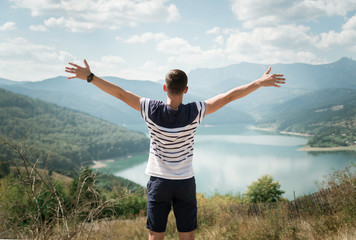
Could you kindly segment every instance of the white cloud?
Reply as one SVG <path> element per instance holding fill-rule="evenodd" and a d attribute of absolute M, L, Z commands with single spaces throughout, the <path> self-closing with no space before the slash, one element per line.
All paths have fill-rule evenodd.
<path fill-rule="evenodd" d="M 50 18 L 44 21 L 44 25 L 48 27 L 59 27 L 65 24 L 66 21 L 64 17 L 57 18 L 53 17 Z"/>
<path fill-rule="evenodd" d="M 262 26 L 251 29 L 226 29 L 214 28 L 207 31 L 207 34 L 213 34 L 222 33 L 222 35 L 218 35 L 214 40 L 223 51 L 223 53 L 229 60 L 242 62 L 241 61 L 265 63 L 291 63 L 295 62 L 314 63 L 325 63 L 325 59 L 319 57 L 321 52 L 325 52 L 330 50 L 341 49 L 344 51 L 356 51 L 356 15 L 347 20 L 339 32 L 333 30 L 328 32 L 316 33 L 308 26 L 292 24 L 281 24 L 276 27 L 267 26 Z"/>
<path fill-rule="evenodd" d="M 221 30 L 220 27 L 213 27 L 213 28 L 206 31 L 207 34 L 219 34 Z"/>
<path fill-rule="evenodd" d="M 12 22 L 7 22 L 1 26 L 0 27 L 0 31 L 8 31 L 15 30 L 16 28 L 16 23 Z"/>
<path fill-rule="evenodd" d="M 175 5 L 171 4 L 170 4 L 167 9 L 168 17 L 167 16 L 167 21 L 170 22 L 178 21 L 180 18 L 179 10 L 178 9 Z"/>
<path fill-rule="evenodd" d="M 104 56 L 101 58 L 104 63 L 109 64 L 117 64 L 124 63 L 125 61 L 122 57 L 118 56 Z"/>
<path fill-rule="evenodd" d="M 133 69 L 134 68 L 125 68 L 118 71 L 117 76 L 119 76 L 123 77 L 127 79 L 143 80 L 147 80 L 158 81 L 163 79 L 166 73 L 170 68 L 169 65 L 162 65 L 158 64 L 154 61 L 147 61 L 137 68 Z"/>
<path fill-rule="evenodd" d="M 215 48 L 204 50 L 199 46 L 194 46 L 184 39 L 175 37 L 175 38 L 164 39 L 158 42 L 156 47 L 158 51 L 163 52 L 161 53 L 169 54 L 168 61 L 172 64 L 176 63 L 180 64 L 189 65 L 194 65 L 196 66 L 203 65 L 214 59 L 215 60 L 219 59 L 224 58 L 223 49 Z"/>
<path fill-rule="evenodd" d="M 240 31 L 229 34 L 226 41 L 225 52 L 229 59 L 237 61 L 243 61 L 265 63 L 273 63 L 282 62 L 286 63 L 299 62 L 311 63 L 320 61 L 313 52 L 319 38 L 308 32 L 311 30 L 307 27 L 300 25 L 282 25 L 277 28 L 266 27 L 256 28 L 250 31 Z"/>
<path fill-rule="evenodd" d="M 337 47 L 335 46 L 343 47 L 351 49 L 355 49 L 356 37 L 356 29 L 348 29 L 340 32 L 330 31 L 326 33 L 322 33 L 320 36 L 320 41 L 317 47 L 328 50 L 332 47 Z"/>
<path fill-rule="evenodd" d="M 356 29 L 356 15 L 355 15 L 349 19 L 342 27 L 343 30 L 352 30 Z"/>
<path fill-rule="evenodd" d="M 181 54 L 188 54 L 186 53 L 195 54 L 201 52 L 201 48 L 198 46 L 193 46 L 188 43 L 189 42 L 184 39 L 176 37 L 173 38 L 165 39 L 162 39 L 164 40 L 158 42 L 157 46 L 157 50 L 164 53 L 176 55 Z"/>
<path fill-rule="evenodd" d="M 61 28 L 70 29 L 70 31 L 75 32 L 84 32 L 94 30 L 92 29 L 96 27 L 95 26 L 89 22 L 83 21 L 78 21 L 74 19 L 70 18 L 58 17 L 60 18 L 51 17 L 50 18 L 44 21 L 44 25 L 48 28 Z"/>
<path fill-rule="evenodd" d="M 262 1 L 258 0 L 230 0 L 231 4 L 231 8 L 233 12 L 239 20 L 243 21 L 245 27 L 250 28 L 258 26 L 275 26 L 282 23 L 289 23 L 297 21 L 309 21 L 322 16 L 346 16 L 347 13 L 356 9 L 356 0 L 292 0 L 294 1 L 286 0 L 266 0 Z"/>
<path fill-rule="evenodd" d="M 225 58 L 224 51 L 222 47 L 219 48 L 215 47 L 209 49 L 203 49 L 198 45 L 194 45 L 185 39 L 177 37 L 171 37 L 162 33 L 157 33 L 147 32 L 139 35 L 134 35 L 125 39 L 118 37 L 116 39 L 128 44 L 146 43 L 151 41 L 155 44 L 155 48 L 160 58 L 166 58 L 163 65 L 159 65 L 155 62 L 150 60 L 145 62 L 137 71 L 133 69 L 126 69 L 125 71 L 121 71 L 121 74 L 142 79 L 142 73 L 147 74 L 148 71 L 154 79 L 161 79 L 170 68 L 181 68 L 187 71 L 199 66 L 213 66 L 210 61 L 216 62 Z M 224 45 L 224 39 L 222 35 L 221 37 L 216 39 L 219 45 Z"/>
<path fill-rule="evenodd" d="M 120 70 L 123 69 L 123 65 L 127 62 L 126 61 L 123 57 L 114 55 L 106 55 L 108 56 L 103 56 L 98 60 L 86 59 L 89 65 L 90 65 L 91 71 L 101 76 L 121 76 L 120 74 Z M 84 65 L 82 60 L 78 61 L 79 66 L 80 65 Z"/>
<path fill-rule="evenodd" d="M 46 27 L 57 28 L 64 28 L 73 32 L 89 31 L 100 28 L 112 29 L 116 29 L 122 26 L 136 26 L 142 23 L 147 23 L 161 21 L 171 22 L 176 21 L 180 18 L 179 10 L 174 4 L 167 4 L 167 0 L 109 0 L 105 1 L 99 0 L 84 0 L 80 1 L 74 0 L 11 0 L 15 7 L 29 9 L 33 17 L 40 16 L 51 16 L 43 22 Z"/>
<path fill-rule="evenodd" d="M 163 33 L 157 33 L 147 32 L 140 35 L 133 35 L 127 39 L 123 39 L 119 37 L 115 38 L 126 43 L 134 44 L 135 43 L 145 43 L 149 41 L 154 41 L 156 44 L 156 50 L 167 55 L 168 55 L 168 62 L 171 64 L 177 63 L 184 64 L 201 64 L 205 63 L 214 58 L 219 58 L 223 57 L 223 53 L 222 49 L 218 49 L 214 48 L 213 49 L 203 50 L 200 46 L 196 46 L 191 44 L 186 40 L 182 38 L 174 37 L 170 37 Z M 224 40 L 222 36 L 221 38 L 216 40 L 222 45 Z"/>
<path fill-rule="evenodd" d="M 28 81 L 35 81 L 64 74 L 64 65 L 70 60 L 75 59 L 70 53 L 56 49 L 55 47 L 45 45 L 35 44 L 24 38 L 17 38 L 13 39 L 8 39 L 0 42 L 0 76 L 3 77 L 15 80 Z"/>
<path fill-rule="evenodd" d="M 111 55 L 107 56 L 102 56 L 100 60 L 98 61 L 94 61 L 88 62 L 90 65 L 92 67 L 100 70 L 100 74 L 103 75 L 111 75 L 119 69 L 121 64 L 125 63 L 125 61 L 122 57 L 118 56 Z"/>
<path fill-rule="evenodd" d="M 224 42 L 224 37 L 222 36 L 218 36 L 214 39 L 214 43 L 215 42 L 219 45 L 223 45 L 225 41 Z"/>
<path fill-rule="evenodd" d="M 153 40 L 159 40 L 168 38 L 168 36 L 163 33 L 157 33 L 147 32 L 140 35 L 134 35 L 130 37 L 126 40 L 124 40 L 119 37 L 115 38 L 117 39 L 127 43 L 144 43 Z"/>
<path fill-rule="evenodd" d="M 42 25 L 30 25 L 30 28 L 28 28 L 32 31 L 38 31 L 43 32 L 47 31 L 47 30 L 46 26 Z"/>
<path fill-rule="evenodd" d="M 223 49 L 215 48 L 207 50 L 202 50 L 198 52 L 188 52 L 181 54 L 177 54 L 170 57 L 169 57 L 168 61 L 171 63 L 177 64 L 181 64 L 186 67 L 190 69 L 194 66 L 195 67 L 207 66 L 211 60 L 216 61 L 218 62 L 220 58 L 221 59 L 225 60 L 225 55 Z"/>
<path fill-rule="evenodd" d="M 26 59 L 32 59 L 41 63 L 44 63 L 50 61 L 63 61 L 65 57 L 71 57 L 70 54 L 63 51 L 60 51 L 51 46 L 35 44 L 24 38 L 18 37 L 20 38 L 10 39 L 0 42 L 0 56 L 7 58 L 10 60 L 17 58 L 16 59 L 20 60 L 21 58 Z"/>
<path fill-rule="evenodd" d="M 121 39 L 124 43 L 145 43 L 151 40 L 155 42 L 157 51 L 167 55 L 167 61 L 171 66 L 178 65 L 191 68 L 196 67 L 217 64 L 221 61 L 230 62 L 243 61 L 265 63 L 292 63 L 296 62 L 315 63 L 321 63 L 326 61 L 317 56 L 316 50 L 320 50 L 322 39 L 321 34 L 314 34 L 309 27 L 301 25 L 289 24 L 281 25 L 277 28 L 271 27 L 260 27 L 249 30 L 230 29 L 226 29 L 215 27 L 205 32 L 208 34 L 219 34 L 212 41 L 211 48 L 203 49 L 198 45 L 193 45 L 185 39 L 176 37 L 171 37 L 161 33 L 156 33 L 149 32 L 138 35 L 134 35 L 125 40 Z M 355 21 L 350 19 L 345 28 Z"/>
<path fill-rule="evenodd" d="M 328 50 L 333 47 L 343 47 L 352 51 L 356 52 L 356 15 L 355 15 L 349 19 L 348 20 L 342 27 L 341 31 L 337 32 L 333 30 L 328 32 L 325 32 L 320 34 L 318 44 L 315 46 L 318 47 L 318 48 Z"/>
<path fill-rule="evenodd" d="M 140 80 L 149 80 L 156 81 L 160 80 L 165 76 L 165 72 L 169 69 L 168 65 L 160 65 L 153 61 L 147 61 L 142 64 L 134 68 L 128 67 L 127 63 L 125 59 L 119 56 L 109 55 L 111 56 L 101 56 L 100 60 L 96 60 L 86 59 L 91 68 L 91 71 L 101 76 L 116 76 L 127 79 Z M 83 61 L 76 61 L 76 63 L 83 66 Z"/>

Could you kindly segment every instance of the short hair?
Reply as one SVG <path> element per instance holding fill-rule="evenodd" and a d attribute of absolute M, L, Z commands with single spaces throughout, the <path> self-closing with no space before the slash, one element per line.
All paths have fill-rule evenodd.
<path fill-rule="evenodd" d="M 187 86 L 188 80 L 188 78 L 185 72 L 179 69 L 172 69 L 166 74 L 165 78 L 165 82 L 167 87 L 167 91 L 172 94 L 178 95 L 183 93 L 185 90 Z"/>

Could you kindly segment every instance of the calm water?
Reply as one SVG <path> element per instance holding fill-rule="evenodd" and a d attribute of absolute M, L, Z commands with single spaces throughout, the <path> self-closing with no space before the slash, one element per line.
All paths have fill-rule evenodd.
<path fill-rule="evenodd" d="M 297 196 L 317 191 L 316 181 L 322 181 L 324 177 L 336 169 L 342 169 L 356 159 L 356 152 L 309 153 L 297 150 L 307 143 L 307 138 L 291 136 L 268 134 L 247 129 L 245 126 L 216 126 L 212 127 L 199 127 L 195 143 L 194 167 L 197 184 L 197 192 L 211 194 L 218 192 L 222 194 L 229 193 L 245 193 L 249 184 L 266 174 L 273 176 L 275 180 L 279 180 L 281 187 L 285 192 L 284 197 L 293 200 L 293 190 Z M 107 163 L 107 168 L 116 175 L 124 177 L 145 186 L 148 180 L 148 176 L 144 172 L 148 155 L 143 154 Z"/>

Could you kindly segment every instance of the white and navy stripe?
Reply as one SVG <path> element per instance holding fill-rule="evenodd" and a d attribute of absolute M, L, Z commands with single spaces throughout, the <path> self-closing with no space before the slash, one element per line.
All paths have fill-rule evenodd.
<path fill-rule="evenodd" d="M 150 152 L 148 162 L 146 169 L 146 174 L 167 179 L 187 179 L 193 177 L 194 173 L 192 164 L 194 145 L 194 137 L 198 126 L 205 116 L 206 106 L 204 102 L 195 102 L 187 104 L 181 104 L 177 110 L 173 110 L 166 104 L 160 101 L 143 98 L 141 101 L 141 115 L 146 122 L 150 133 Z"/>

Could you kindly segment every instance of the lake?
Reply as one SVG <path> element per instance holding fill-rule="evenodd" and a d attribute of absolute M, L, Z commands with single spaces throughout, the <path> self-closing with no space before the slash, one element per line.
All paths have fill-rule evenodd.
<path fill-rule="evenodd" d="M 230 125 L 226 126 L 199 126 L 195 142 L 194 162 L 193 163 L 197 185 L 197 192 L 209 195 L 217 192 L 222 194 L 231 193 L 245 193 L 249 184 L 266 174 L 270 175 L 281 184 L 281 189 L 287 192 L 282 196 L 292 200 L 294 192 L 296 197 L 317 191 L 316 181 L 320 182 L 325 179 L 324 177 L 334 171 L 343 169 L 356 159 L 356 152 L 306 152 L 297 150 L 307 143 L 307 138 L 294 136 L 280 135 L 252 130 L 240 125 Z M 148 154 L 142 154 L 106 162 L 107 166 L 104 171 L 109 171 L 115 175 L 123 177 L 145 186 L 149 177 L 144 173 L 146 165 Z M 144 129 L 140 126 L 126 126 L 131 129 L 140 130 Z"/>

